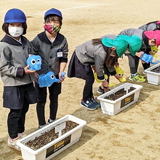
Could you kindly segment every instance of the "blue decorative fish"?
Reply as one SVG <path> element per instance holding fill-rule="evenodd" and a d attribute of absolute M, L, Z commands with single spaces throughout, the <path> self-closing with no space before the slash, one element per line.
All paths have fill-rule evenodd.
<path fill-rule="evenodd" d="M 41 74 L 38 78 L 38 82 L 36 83 L 38 83 L 40 87 L 50 87 L 53 83 L 61 81 L 59 80 L 61 79 L 57 79 L 52 71 L 50 71 L 46 74 Z M 62 74 L 62 79 L 64 77 L 66 73 L 64 72 L 60 73 Z"/>
<path fill-rule="evenodd" d="M 42 60 L 40 56 L 38 55 L 30 55 L 27 60 L 27 65 L 29 65 L 29 70 L 33 70 L 32 71 L 36 70 L 36 71 L 41 69 Z"/>
<path fill-rule="evenodd" d="M 147 63 L 155 64 L 159 63 L 159 60 L 155 61 L 157 62 L 152 62 L 153 58 L 153 57 L 154 56 L 150 55 L 147 54 L 145 52 L 141 58 L 141 60 Z"/>

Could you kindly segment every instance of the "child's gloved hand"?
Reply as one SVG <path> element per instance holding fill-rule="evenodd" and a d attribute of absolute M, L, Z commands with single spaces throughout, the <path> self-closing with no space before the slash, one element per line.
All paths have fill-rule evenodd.
<path fill-rule="evenodd" d="M 98 73 L 94 72 L 94 76 L 95 80 L 99 83 L 103 82 L 102 81 L 98 79 L 97 74 Z M 108 79 L 108 77 L 105 73 L 104 75 L 105 79 Z"/>

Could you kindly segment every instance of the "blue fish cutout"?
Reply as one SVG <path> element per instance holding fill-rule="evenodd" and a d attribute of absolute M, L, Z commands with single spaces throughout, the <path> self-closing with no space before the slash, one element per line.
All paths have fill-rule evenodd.
<path fill-rule="evenodd" d="M 153 58 L 153 57 L 154 56 L 150 55 L 147 54 L 145 52 L 141 58 L 141 60 L 147 63 L 155 64 L 159 63 L 159 60 L 155 61 L 157 62 L 152 62 Z"/>
<path fill-rule="evenodd" d="M 41 69 L 42 60 L 40 56 L 38 55 L 30 55 L 30 57 L 28 57 L 27 61 L 27 65 L 29 65 L 29 70 L 33 70 L 32 71 L 36 70 L 36 71 Z"/>
<path fill-rule="evenodd" d="M 39 85 L 39 87 L 50 87 L 53 83 L 61 81 L 59 80 L 61 79 L 57 79 L 52 71 L 50 71 L 46 74 L 41 74 L 38 78 L 38 82 L 37 82 Z M 62 79 L 64 77 L 66 73 L 64 72 L 60 73 L 62 74 Z"/>

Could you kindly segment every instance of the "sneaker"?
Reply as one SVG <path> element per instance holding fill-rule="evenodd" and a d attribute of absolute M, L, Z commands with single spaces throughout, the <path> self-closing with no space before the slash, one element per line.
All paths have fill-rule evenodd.
<path fill-rule="evenodd" d="M 91 99 L 94 104 L 95 104 L 97 108 L 100 108 L 101 107 L 99 103 L 94 99 L 94 97 L 91 98 Z"/>
<path fill-rule="evenodd" d="M 23 133 L 18 133 L 18 136 L 20 139 L 25 137 L 28 136 L 24 133 L 26 132 L 21 132 Z"/>
<path fill-rule="evenodd" d="M 97 108 L 97 107 L 94 102 L 90 99 L 89 99 L 85 101 L 83 99 L 81 102 L 81 106 L 85 107 L 90 110 L 96 110 Z"/>
<path fill-rule="evenodd" d="M 129 78 L 129 80 L 137 82 L 141 82 L 142 83 L 146 81 L 146 79 L 145 78 L 140 76 L 136 74 L 137 75 L 133 76 L 131 75 Z"/>
<path fill-rule="evenodd" d="M 53 122 L 55 121 L 51 119 L 48 119 L 48 124 L 52 123 Z"/>
<path fill-rule="evenodd" d="M 145 78 L 145 76 L 141 75 L 137 72 L 136 75 L 141 76 L 139 77 Z"/>
<path fill-rule="evenodd" d="M 9 137 L 8 140 L 8 146 L 15 149 L 19 151 L 21 151 L 19 146 L 17 144 L 18 139 L 19 141 L 19 137 L 12 139 Z"/>
<path fill-rule="evenodd" d="M 43 125 L 39 125 L 38 129 L 40 129 L 46 126 L 47 124 Z"/>
<path fill-rule="evenodd" d="M 98 94 L 104 94 L 104 89 L 100 88 L 102 87 L 100 85 L 97 91 Z"/>

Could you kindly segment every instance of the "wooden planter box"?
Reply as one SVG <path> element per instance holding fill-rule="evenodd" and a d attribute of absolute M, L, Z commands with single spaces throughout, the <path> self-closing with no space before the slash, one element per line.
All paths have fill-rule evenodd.
<path fill-rule="evenodd" d="M 148 83 L 156 85 L 159 85 L 160 83 L 160 73 L 153 72 L 152 70 L 160 66 L 160 63 L 157 64 L 150 67 L 144 71 L 147 75 L 147 79 Z"/>
<path fill-rule="evenodd" d="M 80 139 L 82 131 L 82 128 L 86 125 L 86 121 L 80 119 L 71 115 L 67 115 L 63 117 L 48 125 L 43 128 L 36 131 L 25 137 L 17 142 L 17 145 L 20 146 L 23 159 L 26 160 L 48 160 L 52 158 L 61 152 L 75 143 Z M 72 121 L 80 125 L 78 125 L 78 126 L 60 136 L 56 139 L 52 141 L 46 145 L 36 150 L 34 150 L 25 145 L 28 141 L 33 140 L 37 137 L 41 136 L 44 133 L 51 130 L 51 129 L 57 127 L 55 126 L 59 126 L 65 122 L 67 121 Z"/>
<path fill-rule="evenodd" d="M 143 86 L 130 83 L 125 83 L 115 88 L 110 91 L 103 94 L 96 98 L 99 100 L 100 100 L 101 108 L 104 114 L 113 115 L 114 115 L 120 112 L 128 107 L 137 101 L 138 101 L 139 96 L 140 92 L 140 91 Z M 111 100 L 104 98 L 106 97 L 117 92 L 118 91 L 126 87 L 132 87 L 136 88 L 134 90 L 119 98 L 115 100 Z"/>

